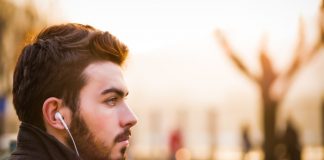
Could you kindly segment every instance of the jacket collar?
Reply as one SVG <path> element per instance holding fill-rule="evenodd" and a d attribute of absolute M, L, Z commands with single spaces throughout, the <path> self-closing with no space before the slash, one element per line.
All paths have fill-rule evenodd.
<path fill-rule="evenodd" d="M 14 151 L 12 155 L 13 157 L 17 156 L 18 157 L 23 155 L 26 157 L 33 159 L 56 160 L 77 160 L 79 159 L 77 155 L 69 148 L 64 145 L 60 142 L 53 136 L 45 132 L 37 127 L 27 123 L 23 122 L 22 122 L 20 126 L 20 127 L 17 139 L 17 147 L 16 151 Z"/>

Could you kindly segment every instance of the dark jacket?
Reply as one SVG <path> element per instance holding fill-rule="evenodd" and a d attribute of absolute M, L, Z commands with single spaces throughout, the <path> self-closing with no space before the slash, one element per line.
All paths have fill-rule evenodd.
<path fill-rule="evenodd" d="M 17 148 L 12 154 L 9 160 L 78 160 L 78 158 L 74 151 L 70 149 L 61 143 L 54 137 L 34 126 L 33 125 L 22 122 L 19 131 L 17 139 Z"/>

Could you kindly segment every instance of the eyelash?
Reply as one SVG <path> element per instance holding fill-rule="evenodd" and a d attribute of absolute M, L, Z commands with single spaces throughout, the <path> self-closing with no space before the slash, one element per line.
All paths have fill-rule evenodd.
<path fill-rule="evenodd" d="M 115 106 L 119 99 L 118 97 L 113 97 L 108 99 L 104 102 L 110 106 Z M 114 104 L 111 104 L 112 103 Z"/>
<path fill-rule="evenodd" d="M 112 107 L 117 105 L 117 103 L 120 103 L 122 101 L 126 101 L 128 97 L 129 96 L 123 96 L 123 97 L 116 95 L 118 96 L 115 96 L 108 98 L 104 101 L 104 103 Z"/>

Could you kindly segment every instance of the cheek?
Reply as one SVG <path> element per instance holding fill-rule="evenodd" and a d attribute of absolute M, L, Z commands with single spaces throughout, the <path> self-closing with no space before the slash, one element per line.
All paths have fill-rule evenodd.
<path fill-rule="evenodd" d="M 86 106 L 84 105 L 82 109 L 81 113 L 84 118 L 84 120 L 87 125 L 89 129 L 96 139 L 101 141 L 110 146 L 115 138 L 119 131 L 119 124 L 118 120 L 117 111 L 112 108 L 108 108 L 102 104 L 86 103 L 84 103 L 88 105 Z"/>

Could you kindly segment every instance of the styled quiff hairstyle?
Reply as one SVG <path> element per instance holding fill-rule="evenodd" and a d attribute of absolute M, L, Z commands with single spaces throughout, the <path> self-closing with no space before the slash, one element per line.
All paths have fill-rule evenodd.
<path fill-rule="evenodd" d="M 126 45 L 121 42 L 114 36 L 107 32 L 104 32 L 94 28 L 92 26 L 72 23 L 55 25 L 42 30 L 32 43 L 25 46 L 22 51 L 15 68 L 13 80 L 13 101 L 16 112 L 20 121 L 32 124 L 44 130 L 45 130 L 42 113 L 42 107 L 45 100 L 50 97 L 54 97 L 62 99 L 64 104 L 70 108 L 73 114 L 78 110 L 79 94 L 81 89 L 86 83 L 86 77 L 82 74 L 84 69 L 91 63 L 103 61 L 109 61 L 121 66 L 127 57 L 128 53 L 128 49 Z"/>

